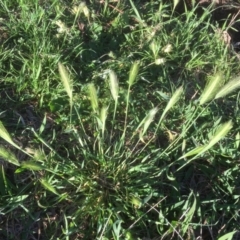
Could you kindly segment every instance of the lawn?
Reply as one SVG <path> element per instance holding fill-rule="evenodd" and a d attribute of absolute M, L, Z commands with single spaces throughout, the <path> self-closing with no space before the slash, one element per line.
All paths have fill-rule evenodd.
<path fill-rule="evenodd" d="M 238 15 L 228 15 L 227 19 L 215 20 L 212 5 L 202 8 L 192 4 L 191 8 L 179 7 L 178 1 L 148 0 L 91 0 L 84 2 L 73 0 L 0 0 L 0 221 L 0 239 L 15 240 L 58 239 L 138 240 L 176 239 L 217 240 L 240 239 L 240 111 L 239 90 L 240 86 L 238 42 L 230 39 L 238 20 Z"/>

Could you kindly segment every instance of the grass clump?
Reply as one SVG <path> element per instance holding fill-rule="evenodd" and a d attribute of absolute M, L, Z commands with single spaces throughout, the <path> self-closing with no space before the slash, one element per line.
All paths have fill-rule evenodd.
<path fill-rule="evenodd" d="M 239 226 L 238 202 L 239 198 L 239 114 L 238 97 L 239 79 L 237 75 L 238 65 L 234 54 L 215 33 L 216 25 L 210 18 L 211 9 L 206 9 L 200 17 L 196 13 L 196 9 L 188 10 L 182 14 L 176 14 L 174 9 L 178 2 L 165 4 L 161 1 L 137 1 L 99 2 L 91 1 L 84 3 L 61 1 L 46 2 L 37 0 L 31 3 L 21 0 L 17 8 L 14 1 L 3 3 L 0 11 L 5 20 L 4 29 L 9 36 L 1 47 L 1 89 L 0 134 L 1 138 L 0 157 L 1 164 L 0 177 L 0 238 L 7 239 L 193 239 L 199 238 L 222 239 L 237 237 Z M 16 12 L 16 19 L 11 16 L 10 11 Z M 9 21 L 14 27 L 10 28 Z"/>

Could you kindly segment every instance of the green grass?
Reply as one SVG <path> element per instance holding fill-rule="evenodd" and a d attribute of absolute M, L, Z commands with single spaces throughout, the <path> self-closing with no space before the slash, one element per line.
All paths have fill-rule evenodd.
<path fill-rule="evenodd" d="M 85 4 L 74 1 L 9 0 L 0 2 L 0 47 L 0 168 L 0 239 L 186 239 L 238 239 L 240 226 L 239 207 L 240 188 L 239 167 L 240 124 L 239 99 L 239 60 L 235 52 L 223 42 L 217 33 L 218 25 L 211 19 L 211 7 L 198 16 L 195 8 L 180 14 L 173 10 L 173 4 L 160 1 L 89 1 Z M 221 27 L 225 30 L 228 22 Z"/>

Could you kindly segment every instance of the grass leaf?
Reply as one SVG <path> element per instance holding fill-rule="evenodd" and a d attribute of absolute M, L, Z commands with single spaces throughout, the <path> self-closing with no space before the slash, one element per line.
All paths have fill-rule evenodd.
<path fill-rule="evenodd" d="M 139 12 L 134 4 L 132 0 L 129 0 L 132 7 L 137 17 L 137 18 L 141 23 L 143 21 L 139 13 Z"/>
<path fill-rule="evenodd" d="M 1 121 L 0 122 L 0 137 L 2 138 L 13 146 L 19 149 L 19 147 L 14 143 L 9 134 L 3 125 Z"/>
<path fill-rule="evenodd" d="M 193 194 L 194 199 L 193 203 L 191 207 L 187 213 L 183 222 L 183 228 L 182 226 L 183 235 L 185 235 L 185 234 L 189 228 L 189 225 L 194 215 L 194 213 L 196 209 L 197 201 L 196 202 L 196 198 Z M 189 197 L 192 195 L 191 193 Z"/>
<path fill-rule="evenodd" d="M 222 138 L 226 136 L 233 126 L 232 122 L 231 120 L 226 123 L 220 125 L 215 133 L 215 134 L 212 139 L 207 146 L 207 149 L 206 147 L 205 151 L 209 149 L 222 139 Z"/>
<path fill-rule="evenodd" d="M 178 88 L 173 95 L 169 101 L 163 113 L 162 114 L 161 119 L 160 117 L 159 123 L 159 125 L 167 113 L 177 102 L 180 98 L 183 91 L 183 87 L 182 86 Z"/>
<path fill-rule="evenodd" d="M 217 239 L 220 240 L 232 240 L 234 235 L 237 231 L 233 231 L 231 232 L 230 232 L 224 235 Z"/>
<path fill-rule="evenodd" d="M 230 81 L 222 87 L 218 93 L 216 94 L 215 99 L 216 99 L 227 96 L 228 95 L 232 92 L 238 89 L 239 87 L 240 89 L 240 77 L 238 77 Z"/>
<path fill-rule="evenodd" d="M 203 146 L 197 147 L 194 149 L 190 151 L 180 158 L 178 159 L 180 159 L 196 154 L 195 158 L 208 150 L 212 147 L 224 137 L 227 135 L 227 134 L 231 129 L 233 125 L 231 121 L 227 121 L 229 122 L 220 125 L 217 129 L 217 130 L 209 143 Z M 180 168 L 181 169 L 183 166 Z"/>
<path fill-rule="evenodd" d="M 180 158 L 179 159 L 185 158 L 188 157 L 195 155 L 197 155 L 203 151 L 207 146 L 208 145 L 202 145 L 204 146 L 199 146 L 191 150 L 187 153 L 185 154 Z"/>
<path fill-rule="evenodd" d="M 150 124 L 153 120 L 158 110 L 158 108 L 156 107 L 152 109 L 151 109 L 147 115 L 140 124 L 138 128 L 140 127 L 140 125 L 144 124 L 143 129 L 140 133 L 140 139 L 142 139 L 143 135 L 144 135 L 149 127 Z"/>

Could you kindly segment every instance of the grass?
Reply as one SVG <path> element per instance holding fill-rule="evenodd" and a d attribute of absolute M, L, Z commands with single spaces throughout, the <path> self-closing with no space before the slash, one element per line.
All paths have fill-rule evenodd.
<path fill-rule="evenodd" d="M 240 140 L 239 121 L 239 60 L 233 49 L 225 44 L 217 33 L 220 26 L 211 19 L 211 6 L 198 16 L 196 8 L 177 14 L 171 2 L 153 1 L 89 1 L 79 5 L 79 1 L 43 1 L 9 0 L 0 2 L 0 42 L 0 97 L 0 145 L 0 239 L 191 239 L 238 239 L 240 223 L 239 212 L 240 183 L 239 172 L 239 144 Z M 225 30 L 228 22 L 221 27 Z"/>

